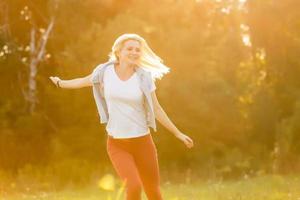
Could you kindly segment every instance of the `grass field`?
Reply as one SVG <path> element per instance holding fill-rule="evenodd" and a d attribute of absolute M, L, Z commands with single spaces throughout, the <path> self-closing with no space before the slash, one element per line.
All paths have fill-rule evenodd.
<path fill-rule="evenodd" d="M 192 181 L 188 184 L 178 183 L 164 182 L 161 187 L 163 196 L 165 200 L 300 200 L 300 176 L 296 176 L 288 175 L 290 176 L 269 175 L 260 177 L 243 179 L 244 180 L 224 181 Z M 66 189 L 61 191 L 57 191 L 54 189 L 51 191 L 37 191 L 33 192 L 29 187 L 26 191 L 20 192 L 13 191 L 7 192 L 1 191 L 1 200 L 80 200 L 120 200 L 124 199 L 124 188 L 118 186 L 116 189 L 110 188 L 111 183 L 100 183 L 93 186 L 80 189 Z M 143 200 L 147 199 L 143 192 Z"/>

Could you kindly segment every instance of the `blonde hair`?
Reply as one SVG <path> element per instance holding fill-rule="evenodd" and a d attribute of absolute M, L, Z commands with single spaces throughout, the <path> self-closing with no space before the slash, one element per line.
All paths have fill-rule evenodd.
<path fill-rule="evenodd" d="M 126 41 L 130 40 L 134 40 L 138 41 L 141 45 L 141 56 L 139 66 L 140 67 L 147 71 L 150 71 L 154 80 L 157 78 L 160 79 L 164 76 L 162 75 L 169 73 L 170 70 L 171 69 L 163 64 L 163 60 L 154 53 L 148 45 L 146 41 L 140 36 L 136 34 L 128 33 L 127 33 L 118 37 L 115 41 L 112 47 L 112 50 L 109 55 L 109 61 L 118 61 L 117 53 L 120 51 Z"/>

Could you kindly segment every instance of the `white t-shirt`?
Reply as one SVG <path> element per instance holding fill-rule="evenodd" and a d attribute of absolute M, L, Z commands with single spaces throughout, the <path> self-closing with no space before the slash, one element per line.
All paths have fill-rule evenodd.
<path fill-rule="evenodd" d="M 104 82 L 104 95 L 106 102 L 108 110 L 109 118 L 107 123 L 106 128 L 107 133 L 115 138 L 130 138 L 142 136 L 151 133 L 147 125 L 145 108 L 144 103 L 145 98 L 141 89 L 140 89 L 138 77 L 136 72 L 128 79 L 124 81 L 120 79 L 115 70 L 114 65 L 109 65 L 104 73 L 103 84 Z M 157 88 L 152 80 L 152 85 L 151 92 Z"/>

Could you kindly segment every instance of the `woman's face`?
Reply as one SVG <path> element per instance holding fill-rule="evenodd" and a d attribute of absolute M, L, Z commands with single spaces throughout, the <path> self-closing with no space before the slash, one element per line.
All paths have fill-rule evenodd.
<path fill-rule="evenodd" d="M 135 40 L 126 40 L 120 50 L 119 54 L 118 54 L 120 62 L 126 62 L 130 64 L 138 64 L 140 59 L 141 53 L 141 45 L 139 41 Z"/>

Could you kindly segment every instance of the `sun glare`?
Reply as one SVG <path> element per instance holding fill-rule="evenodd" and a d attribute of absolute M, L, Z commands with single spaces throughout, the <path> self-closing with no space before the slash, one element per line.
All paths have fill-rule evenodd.
<path fill-rule="evenodd" d="M 251 44 L 251 40 L 249 34 L 242 34 L 242 39 L 245 46 L 249 46 L 250 48 Z"/>

